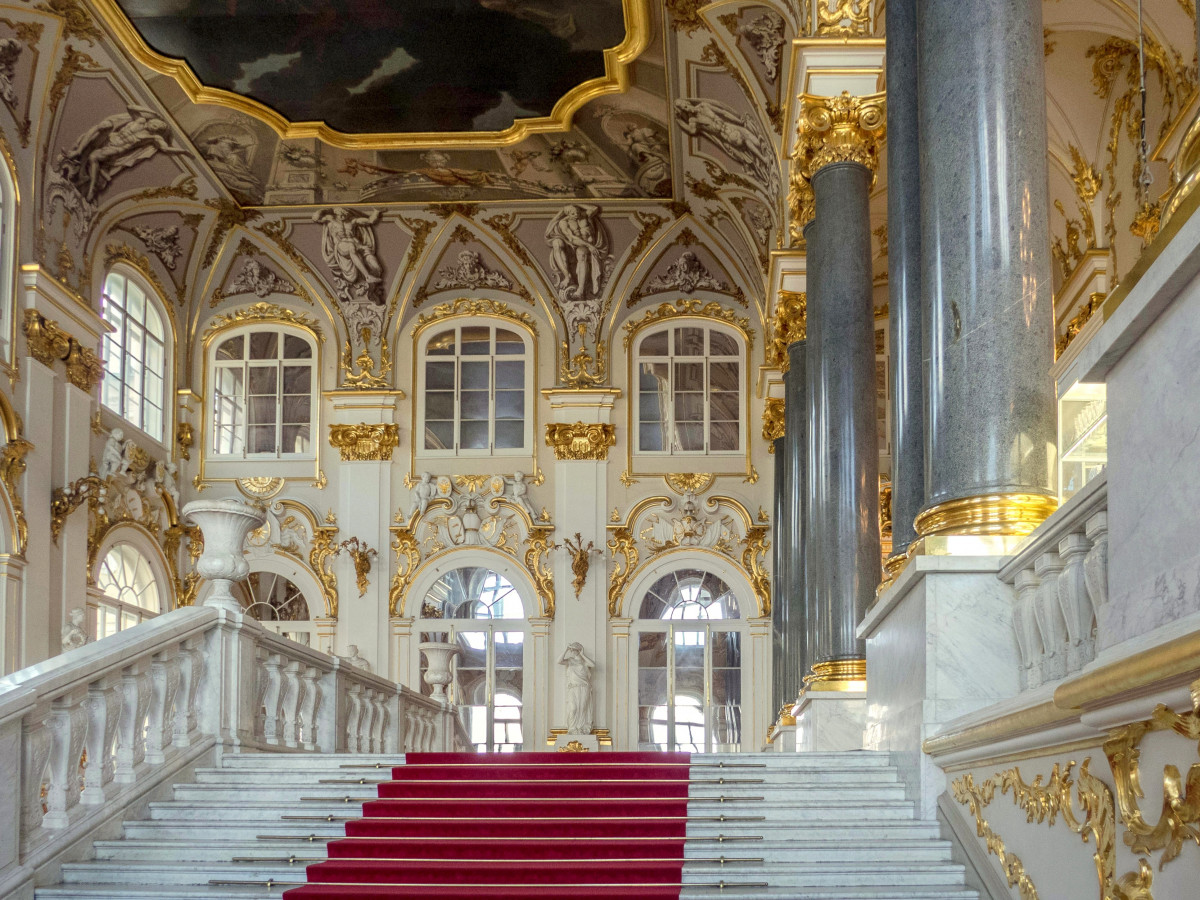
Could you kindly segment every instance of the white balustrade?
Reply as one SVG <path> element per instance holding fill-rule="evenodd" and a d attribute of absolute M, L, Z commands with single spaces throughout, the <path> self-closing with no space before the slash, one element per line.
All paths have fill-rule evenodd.
<path fill-rule="evenodd" d="M 1015 587 L 1014 624 L 1021 661 L 1021 686 L 1023 690 L 1054 682 L 1079 671 L 1095 658 L 1099 617 L 1108 600 L 1107 476 L 1103 473 L 1092 480 L 1034 532 L 1020 552 L 1007 560 L 1000 570 L 1000 578 Z"/>

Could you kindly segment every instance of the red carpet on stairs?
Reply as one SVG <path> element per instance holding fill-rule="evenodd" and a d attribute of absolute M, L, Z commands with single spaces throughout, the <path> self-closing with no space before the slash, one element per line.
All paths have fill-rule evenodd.
<path fill-rule="evenodd" d="M 405 765 L 392 768 L 392 780 L 378 784 L 378 799 L 363 803 L 363 818 L 346 822 L 346 838 L 328 843 L 328 860 L 307 867 L 307 885 L 284 892 L 285 900 L 367 900 L 371 898 L 407 898 L 411 900 L 601 900 L 679 900 L 686 826 L 690 755 L 685 753 L 540 753 L 472 754 L 407 754 Z"/>

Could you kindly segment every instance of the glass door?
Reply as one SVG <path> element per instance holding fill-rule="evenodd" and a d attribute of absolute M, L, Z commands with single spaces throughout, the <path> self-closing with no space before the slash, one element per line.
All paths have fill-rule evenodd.
<path fill-rule="evenodd" d="M 455 660 L 455 674 L 452 700 L 457 702 L 460 717 L 471 743 L 477 752 L 515 752 L 523 748 L 523 673 L 524 631 L 506 631 L 501 623 L 469 623 L 455 630 L 453 639 L 461 649 Z"/>
<path fill-rule="evenodd" d="M 741 710 L 741 632 L 702 622 L 665 623 L 657 628 L 644 626 L 639 636 L 638 685 L 639 750 L 707 752 L 732 752 L 740 750 Z"/>

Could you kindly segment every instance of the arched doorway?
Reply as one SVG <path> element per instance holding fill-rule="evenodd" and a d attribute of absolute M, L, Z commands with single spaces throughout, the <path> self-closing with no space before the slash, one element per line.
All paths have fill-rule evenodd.
<path fill-rule="evenodd" d="M 479 752 L 514 752 L 526 747 L 524 664 L 529 632 L 524 601 L 516 587 L 502 574 L 487 567 L 469 566 L 448 571 L 433 584 L 423 598 L 418 625 L 422 640 L 445 640 L 456 644 L 460 649 L 452 663 L 451 701 L 457 704 L 461 723 L 472 746 Z M 430 692 L 422 679 L 422 691 Z M 422 659 L 422 675 L 427 663 Z"/>
<path fill-rule="evenodd" d="M 729 585 L 716 575 L 701 568 L 681 567 L 658 577 L 642 595 L 636 624 L 638 653 L 637 676 L 638 750 L 729 752 L 741 750 L 743 654 L 746 632 L 738 599 Z"/>

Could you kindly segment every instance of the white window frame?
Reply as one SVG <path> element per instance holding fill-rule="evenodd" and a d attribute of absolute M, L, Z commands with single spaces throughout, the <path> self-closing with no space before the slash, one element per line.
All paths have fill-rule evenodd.
<path fill-rule="evenodd" d="M 172 350 L 173 340 L 165 303 L 140 275 L 125 267 L 115 267 L 106 274 L 102 293 L 101 314 L 105 321 L 116 329 L 104 335 L 102 356 L 105 364 L 105 375 L 99 387 L 101 405 L 160 444 L 165 446 L 169 419 L 173 411 L 166 401 L 171 396 Z M 128 302 L 131 285 L 144 295 L 143 314 L 140 318 L 130 315 Z M 162 365 L 156 370 L 150 362 L 151 350 L 156 344 Z M 134 394 L 137 398 L 137 419 L 130 418 L 128 406 Z M 151 325 L 150 312 L 158 317 L 161 335 L 153 335 Z M 159 419 L 158 428 L 149 427 L 149 412 L 157 408 Z M 138 335 L 142 343 L 141 357 L 132 352 L 131 346 Z M 151 378 L 158 381 L 158 398 L 146 387 Z M 114 308 L 120 310 L 120 323 L 114 322 L 111 312 Z M 131 376 L 135 374 L 138 382 L 135 386 Z"/>
<path fill-rule="evenodd" d="M 151 560 L 132 543 L 118 542 L 109 547 L 97 564 L 96 591 L 89 599 L 92 636 L 96 639 L 109 636 L 162 614 L 165 593 Z M 115 553 L 121 554 L 129 552 L 137 556 L 135 568 L 143 568 L 150 576 L 148 587 L 153 587 L 158 604 L 158 610 L 139 603 L 130 603 L 104 592 L 100 585 L 110 556 Z M 104 624 L 107 618 L 115 623 L 115 628 L 108 630 Z"/>
<path fill-rule="evenodd" d="M 320 398 L 319 388 L 320 368 L 318 341 L 309 331 L 280 325 L 251 325 L 226 330 L 214 335 L 206 352 L 205 405 L 205 459 L 216 462 L 286 460 L 314 460 L 318 454 Z M 264 366 L 273 361 L 279 373 L 277 384 L 281 390 L 276 393 L 276 451 L 249 453 L 249 368 L 252 364 Z M 285 425 L 283 418 L 283 403 L 285 396 L 282 392 L 282 372 L 285 365 L 295 367 L 307 365 L 311 371 L 309 394 L 309 451 L 289 454 L 282 451 L 282 430 Z M 239 452 L 220 452 L 216 449 L 217 417 L 220 412 L 216 397 L 220 370 L 240 368 L 243 372 L 241 397 L 243 417 L 240 427 L 243 449 Z M 251 334 L 269 332 L 279 335 L 278 350 L 275 359 L 252 360 L 248 357 Z M 294 337 L 304 340 L 312 351 L 309 358 L 286 359 L 282 355 L 286 337 Z M 243 337 L 243 353 L 240 361 L 217 360 L 218 351 L 229 339 Z"/>
<path fill-rule="evenodd" d="M 632 362 L 630 392 L 633 396 L 633 426 L 630 438 L 632 455 L 636 457 L 704 457 L 737 458 L 745 455 L 747 443 L 747 413 L 745 407 L 746 385 L 746 341 L 736 330 L 703 320 L 674 320 L 658 326 L 647 328 L 637 335 Z M 703 406 L 704 450 L 684 450 L 671 447 L 661 450 L 645 450 L 641 448 L 642 408 L 641 369 L 642 363 L 661 363 L 667 365 L 670 379 L 666 407 L 662 412 L 671 435 L 675 432 L 674 409 L 674 375 L 676 363 L 703 361 L 705 368 Z M 710 451 L 711 430 L 710 365 L 714 362 L 736 362 L 738 374 L 737 402 L 738 424 L 738 439 L 736 449 Z M 709 346 L 709 333 L 718 333 L 732 339 L 737 347 L 737 356 L 710 357 L 707 353 L 696 355 L 676 354 L 674 334 L 680 328 L 698 328 L 704 331 L 705 347 Z M 662 333 L 668 334 L 668 346 L 666 355 L 647 355 L 641 351 L 646 340 Z"/>
<path fill-rule="evenodd" d="M 0 359 L 11 365 L 14 333 L 14 313 L 17 271 L 16 258 L 16 233 L 18 221 L 18 196 L 11 171 L 7 165 L 0 161 L 0 273 L 5 273 L 0 279 Z"/>
<path fill-rule="evenodd" d="M 533 437 L 535 410 L 534 381 L 536 358 L 532 335 L 520 324 L 503 319 L 463 319 L 434 324 L 423 332 L 418 340 L 416 365 L 417 415 L 413 449 L 417 458 L 457 457 L 527 456 L 534 452 Z M 426 449 L 426 362 L 451 362 L 455 364 L 454 411 L 454 448 Z M 523 445 L 515 448 L 494 448 L 496 419 L 495 400 L 496 385 L 495 363 L 521 361 L 524 365 L 524 396 Z M 462 386 L 461 367 L 463 362 L 489 362 L 489 381 L 488 448 L 461 448 L 461 399 Z M 461 336 L 462 328 L 482 327 L 490 329 L 489 354 L 467 355 L 461 352 Z M 516 334 L 524 342 L 523 354 L 496 354 L 495 349 L 495 332 L 501 329 Z M 428 356 L 429 341 L 451 330 L 455 332 L 455 352 L 453 356 Z"/>

